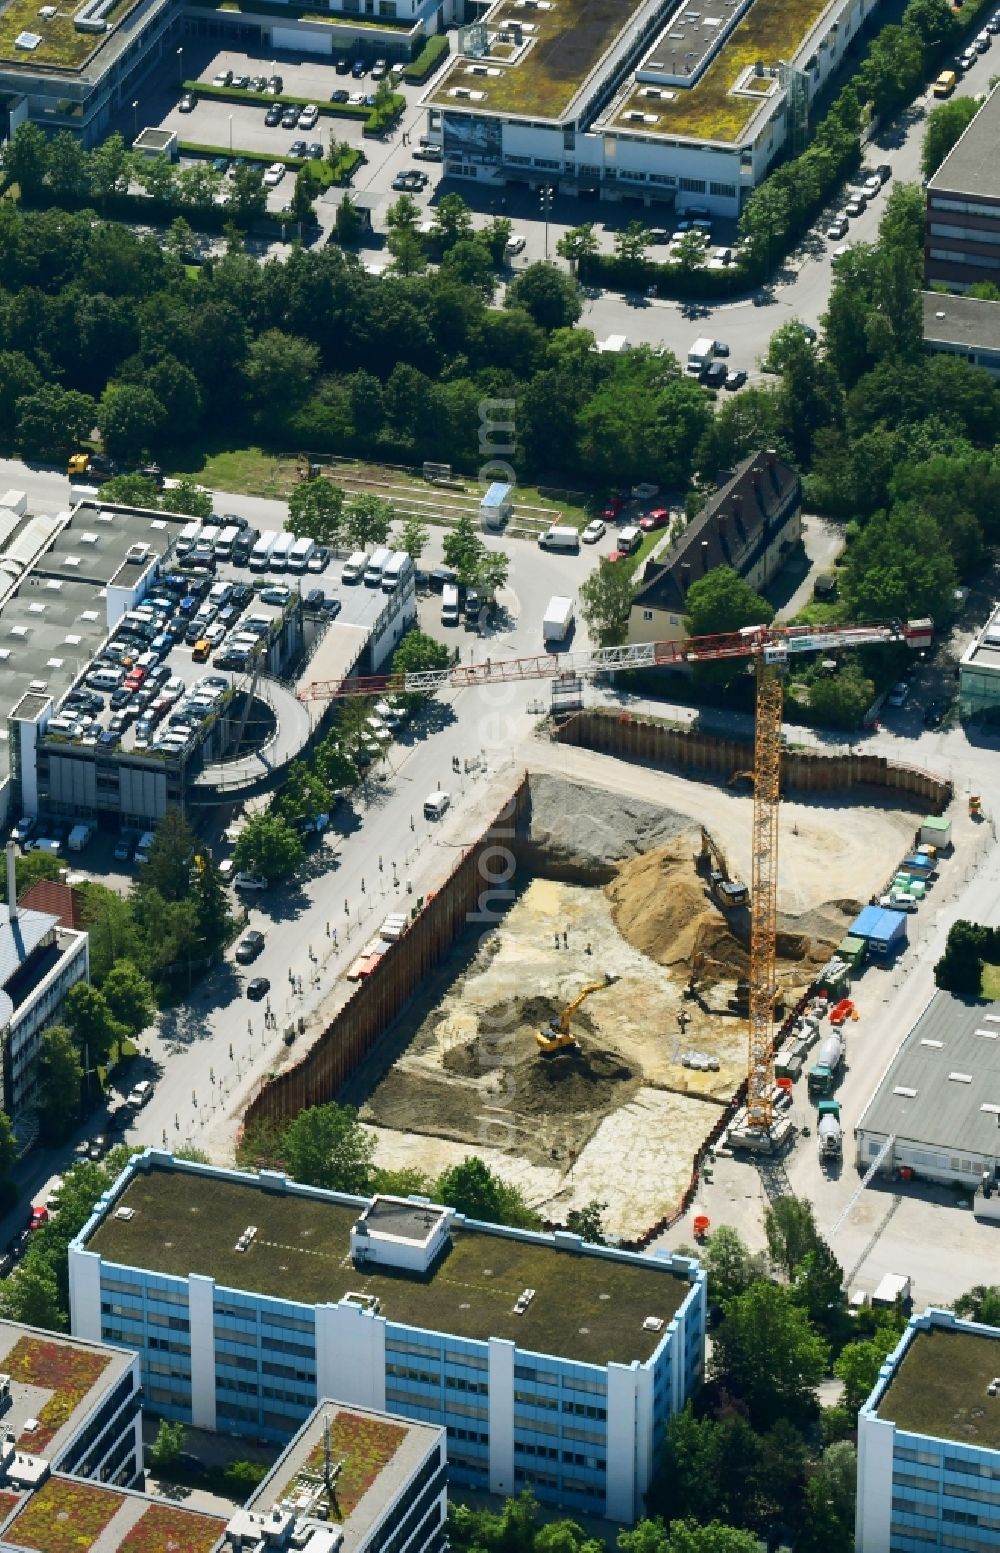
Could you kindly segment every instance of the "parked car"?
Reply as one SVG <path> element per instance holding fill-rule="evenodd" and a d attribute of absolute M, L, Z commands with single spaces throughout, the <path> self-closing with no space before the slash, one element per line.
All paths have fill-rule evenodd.
<path fill-rule="evenodd" d="M 602 511 L 602 518 L 607 522 L 616 522 L 622 512 L 624 504 L 622 497 L 614 493 L 609 499 Z"/>
<path fill-rule="evenodd" d="M 514 234 L 507 242 L 505 250 L 507 256 L 511 257 L 520 254 L 524 249 L 526 245 L 526 237 L 522 234 Z"/>
<path fill-rule="evenodd" d="M 892 169 L 889 163 L 881 163 L 876 165 L 875 172 L 879 177 L 883 185 L 889 182 L 892 176 Z"/>
<path fill-rule="evenodd" d="M 280 75 L 274 74 L 268 80 L 268 90 L 275 95 L 281 95 L 283 88 L 283 79 Z"/>
<path fill-rule="evenodd" d="M 140 1080 L 132 1089 L 126 1098 L 126 1104 L 132 1107 L 139 1108 L 143 1107 L 151 1100 L 154 1086 L 151 1080 Z"/>
<path fill-rule="evenodd" d="M 855 218 L 861 216 L 865 210 L 867 205 L 867 201 L 863 192 L 857 190 L 846 203 L 845 208 L 846 214 L 850 217 Z"/>
<path fill-rule="evenodd" d="M 606 524 L 600 519 L 595 519 L 588 523 L 582 532 L 581 538 L 584 543 L 590 544 L 597 543 L 606 534 Z"/>
<path fill-rule="evenodd" d="M 258 1002 L 266 997 L 270 989 L 270 980 L 265 977 L 255 977 L 247 984 L 247 998 Z"/>
<path fill-rule="evenodd" d="M 747 372 L 743 369 L 733 369 L 727 373 L 724 384 L 725 389 L 732 392 L 737 390 L 744 386 L 747 381 Z"/>
<path fill-rule="evenodd" d="M 836 241 L 843 239 L 848 233 L 849 227 L 849 223 L 846 215 L 840 214 L 834 218 L 826 230 L 826 236 L 830 239 Z"/>
<path fill-rule="evenodd" d="M 272 188 L 277 186 L 282 180 L 285 174 L 285 169 L 284 164 L 277 162 L 269 165 L 263 176 L 263 182 L 266 187 Z"/>
<path fill-rule="evenodd" d="M 48 1222 L 50 1216 L 49 1211 L 43 1204 L 33 1205 L 30 1212 L 28 1224 L 28 1229 L 33 1232 L 44 1224 Z"/>
<path fill-rule="evenodd" d="M 196 104 L 196 99 L 192 93 L 188 92 L 183 95 L 180 100 L 178 105 L 179 111 L 186 114 L 192 112 Z"/>
<path fill-rule="evenodd" d="M 336 618 L 341 611 L 342 606 L 340 598 L 326 597 L 323 602 L 321 608 L 321 613 L 328 619 Z"/>
<path fill-rule="evenodd" d="M 266 126 L 271 127 L 276 127 L 280 125 L 283 117 L 283 111 L 281 105 L 277 103 L 272 103 L 266 111 L 264 121 Z"/>
<path fill-rule="evenodd" d="M 235 953 L 235 960 L 241 964 L 248 964 L 258 957 L 265 945 L 265 938 L 263 932 L 255 929 L 247 932 L 238 944 Z"/>
<path fill-rule="evenodd" d="M 903 707 L 906 703 L 909 693 L 909 688 L 905 681 L 900 681 L 893 686 L 887 698 L 887 702 L 890 707 L 897 708 Z"/>
<path fill-rule="evenodd" d="M 388 62 L 383 58 L 376 59 L 372 68 L 371 75 L 373 80 L 382 80 L 388 73 Z"/>
<path fill-rule="evenodd" d="M 989 50 L 992 41 L 991 36 L 988 30 L 984 29 L 977 34 L 974 40 L 974 46 L 977 53 L 984 54 Z"/>
<path fill-rule="evenodd" d="M 351 63 L 346 56 L 340 54 L 335 61 L 335 72 L 339 75 L 345 75 L 351 72 Z"/>
<path fill-rule="evenodd" d="M 670 521 L 670 513 L 668 508 L 654 508 L 639 520 L 639 527 L 645 532 L 649 532 L 667 527 Z"/>
<path fill-rule="evenodd" d="M 298 126 L 299 114 L 299 110 L 294 105 L 283 110 L 281 122 L 282 126 L 287 129 L 293 129 Z"/>
<path fill-rule="evenodd" d="M 322 143 L 314 141 L 308 144 L 306 155 L 313 160 L 322 160 L 324 155 L 324 151 Z"/>
<path fill-rule="evenodd" d="M 291 590 L 285 586 L 275 585 L 262 589 L 260 595 L 261 601 L 275 606 L 282 607 L 288 603 L 291 597 Z"/>
<path fill-rule="evenodd" d="M 296 139 L 289 147 L 288 156 L 296 158 L 304 158 L 307 154 L 307 145 L 304 139 Z"/>
<path fill-rule="evenodd" d="M 264 891 L 267 887 L 267 879 L 244 872 L 234 874 L 233 884 L 236 889 L 251 891 Z"/>
<path fill-rule="evenodd" d="M 351 74 L 356 79 L 362 79 L 367 73 L 367 65 L 363 59 L 358 58 L 353 63 L 351 67 Z"/>
<path fill-rule="evenodd" d="M 319 113 L 318 107 L 313 104 L 309 104 L 302 108 L 298 116 L 298 127 L 307 130 L 313 129 L 318 121 Z"/>
<path fill-rule="evenodd" d="M 330 551 L 326 546 L 318 546 L 307 562 L 307 572 L 315 574 L 323 572 L 329 563 Z"/>
<path fill-rule="evenodd" d="M 349 93 L 347 89 L 342 88 L 338 88 L 331 93 L 330 102 L 336 104 L 346 104 L 349 99 Z"/>
<path fill-rule="evenodd" d="M 709 364 L 701 373 L 700 380 L 707 387 L 716 389 L 723 386 L 728 375 L 726 367 L 722 362 L 716 361 Z"/>

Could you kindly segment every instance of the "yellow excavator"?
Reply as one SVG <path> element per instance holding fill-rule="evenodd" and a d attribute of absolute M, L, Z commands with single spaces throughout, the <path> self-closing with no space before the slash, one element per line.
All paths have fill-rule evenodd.
<path fill-rule="evenodd" d="M 573 1014 L 591 994 L 615 983 L 619 977 L 607 973 L 603 980 L 586 985 L 563 1009 L 559 1015 L 551 1019 L 548 1027 L 536 1032 L 536 1040 L 540 1053 L 547 1057 L 565 1052 L 571 1053 L 580 1051 L 579 1043 L 570 1031 L 570 1019 Z"/>

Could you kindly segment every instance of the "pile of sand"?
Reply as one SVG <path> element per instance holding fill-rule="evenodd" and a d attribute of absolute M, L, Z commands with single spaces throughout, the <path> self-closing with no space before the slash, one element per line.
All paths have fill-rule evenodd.
<path fill-rule="evenodd" d="M 687 836 L 621 864 L 614 879 L 604 887 L 617 929 L 630 944 L 663 966 L 690 966 L 698 961 L 701 980 L 708 982 L 747 975 L 749 915 L 743 908 L 728 916 L 713 902 L 707 882 L 696 868 L 697 836 L 689 832 Z M 810 913 L 808 923 L 784 916 L 777 935 L 778 962 L 799 968 L 803 982 L 828 959 L 843 932 L 840 902 Z"/>

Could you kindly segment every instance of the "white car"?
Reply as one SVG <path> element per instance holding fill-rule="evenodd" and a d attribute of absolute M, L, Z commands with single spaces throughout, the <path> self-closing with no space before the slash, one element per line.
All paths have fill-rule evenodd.
<path fill-rule="evenodd" d="M 315 127 L 319 116 L 319 111 L 317 106 L 311 104 L 302 108 L 298 118 L 298 128 L 310 130 Z"/>
<path fill-rule="evenodd" d="M 848 252 L 848 245 L 841 244 L 833 249 L 831 255 L 831 263 L 838 263 Z"/>
<path fill-rule="evenodd" d="M 847 216 L 843 214 L 839 214 L 832 219 L 827 229 L 826 235 L 830 239 L 835 241 L 843 238 L 847 236 L 849 225 Z"/>
<path fill-rule="evenodd" d="M 233 878 L 234 887 L 241 890 L 262 891 L 267 888 L 267 880 L 261 877 L 241 872 L 235 874 Z"/>
<path fill-rule="evenodd" d="M 263 182 L 266 187 L 272 188 L 277 186 L 282 180 L 285 174 L 285 169 L 284 164 L 275 162 L 268 167 L 263 176 Z"/>
<path fill-rule="evenodd" d="M 606 534 L 606 527 L 604 522 L 598 518 L 588 523 L 582 532 L 581 538 L 584 543 L 592 544 L 598 542 Z"/>
<path fill-rule="evenodd" d="M 875 174 L 866 178 L 862 186 L 865 195 L 870 199 L 876 196 L 880 193 L 882 186 L 882 182 L 880 177 Z"/>
<path fill-rule="evenodd" d="M 524 249 L 526 245 L 526 239 L 524 235 L 520 234 L 514 234 L 508 241 L 506 245 L 506 252 L 508 256 L 514 256 L 521 253 Z"/>

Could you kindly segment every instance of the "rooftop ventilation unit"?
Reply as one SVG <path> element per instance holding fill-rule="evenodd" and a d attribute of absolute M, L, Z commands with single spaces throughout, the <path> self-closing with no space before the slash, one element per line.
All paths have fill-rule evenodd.
<path fill-rule="evenodd" d="M 234 1249 L 239 1252 L 244 1252 L 248 1250 L 256 1237 L 258 1232 L 257 1226 L 250 1224 L 246 1228 L 237 1241 Z"/>
<path fill-rule="evenodd" d="M 658 1332 L 662 1330 L 664 1323 L 663 1318 L 651 1315 L 645 1318 L 642 1325 L 644 1331 L 653 1332 Z"/>
<path fill-rule="evenodd" d="M 125 1222 L 132 1220 L 135 1216 L 135 1209 L 125 1206 L 121 1206 L 116 1211 L 114 1215 L 115 1219 Z"/>
<path fill-rule="evenodd" d="M 1000 1392 L 1000 1377 L 994 1377 L 987 1386 L 987 1395 L 991 1397 L 996 1397 Z"/>
<path fill-rule="evenodd" d="M 513 1307 L 513 1313 L 519 1315 L 524 1314 L 527 1310 L 534 1298 L 536 1293 L 536 1289 L 528 1287 L 524 1289 Z"/>

